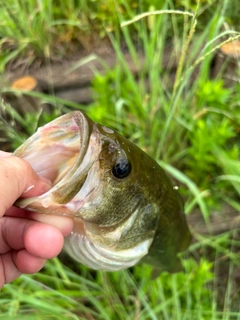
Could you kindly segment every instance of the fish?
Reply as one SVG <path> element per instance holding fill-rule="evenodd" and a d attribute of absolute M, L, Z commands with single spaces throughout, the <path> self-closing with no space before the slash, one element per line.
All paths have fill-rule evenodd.
<path fill-rule="evenodd" d="M 178 253 L 186 250 L 190 244 L 191 236 L 185 217 L 183 201 L 170 179 L 158 163 L 142 150 L 114 130 L 91 120 L 88 116 L 79 111 L 73 111 L 59 117 L 40 128 L 15 151 L 13 155 L 25 159 L 40 176 L 50 179 L 52 183 L 52 188 L 42 195 L 28 198 L 21 198 L 16 201 L 15 206 L 46 215 L 65 216 L 71 216 L 74 220 L 74 227 L 70 235 L 65 238 L 64 249 L 73 259 L 95 270 L 115 271 L 131 267 L 141 262 L 149 264 L 159 271 L 178 272 L 180 268 Z"/>

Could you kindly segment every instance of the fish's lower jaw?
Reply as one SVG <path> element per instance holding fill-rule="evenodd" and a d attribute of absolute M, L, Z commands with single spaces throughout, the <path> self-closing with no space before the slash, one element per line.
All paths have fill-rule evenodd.
<path fill-rule="evenodd" d="M 148 249 L 151 244 L 152 239 L 146 240 L 133 248 L 119 251 L 113 251 L 109 249 L 94 245 L 85 235 L 80 234 L 72 232 L 67 238 L 65 238 L 64 248 L 69 255 L 76 260 L 81 263 L 93 269 L 98 270 L 111 271 L 115 271 L 128 268 L 134 265 L 144 256 L 148 253 Z"/>

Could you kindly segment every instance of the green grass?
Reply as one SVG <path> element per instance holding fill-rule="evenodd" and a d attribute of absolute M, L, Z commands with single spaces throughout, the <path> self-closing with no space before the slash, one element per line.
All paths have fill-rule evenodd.
<path fill-rule="evenodd" d="M 240 179 L 239 151 L 240 105 L 240 88 L 238 82 L 226 88 L 224 76 L 227 65 L 222 66 L 216 78 L 210 76 L 213 58 L 220 45 L 240 36 L 234 16 L 235 1 L 209 2 L 200 1 L 198 8 L 193 1 L 179 1 L 191 13 L 183 14 L 176 12 L 179 8 L 174 1 L 139 1 L 135 3 L 128 1 L 113 1 L 106 7 L 103 1 L 68 1 L 66 5 L 57 1 L 40 1 L 37 10 L 35 1 L 12 1 L 4 4 L 0 13 L 2 43 L 5 47 L 1 54 L 0 67 L 3 71 L 9 61 L 26 54 L 30 63 L 37 57 L 54 61 L 57 53 L 64 56 L 68 52 L 61 39 L 74 43 L 79 33 L 83 33 L 87 40 L 92 30 L 92 21 L 96 24 L 98 37 L 107 36 L 117 55 L 117 62 L 114 68 L 105 67 L 105 74 L 96 74 L 92 84 L 94 102 L 86 107 L 41 93 L 27 93 L 52 106 L 52 113 L 26 114 L 20 115 L 7 104 L 3 104 L 3 114 L 10 116 L 9 125 L 2 119 L 2 127 L 7 133 L 6 139 L 13 149 L 31 134 L 29 123 L 36 127 L 65 112 L 75 109 L 83 110 L 96 121 L 115 128 L 155 158 L 179 186 L 185 201 L 185 211 L 190 218 L 196 208 L 200 211 L 207 228 L 211 228 L 211 220 L 216 216 L 225 217 L 224 207 L 239 211 Z M 192 231 L 195 240 L 186 254 L 182 256 L 183 272 L 172 275 L 165 273 L 155 280 L 151 280 L 151 267 L 144 265 L 137 266 L 130 270 L 111 273 L 95 272 L 66 259 L 49 261 L 42 272 L 29 276 L 25 275 L 4 287 L 0 294 L 0 318 L 9 319 L 69 319 L 162 319 L 167 320 L 214 319 L 240 319 L 238 273 L 240 259 L 238 255 L 240 243 L 237 229 L 216 235 L 206 236 L 197 232 L 194 225 Z M 139 72 L 138 79 L 133 76 L 124 58 L 121 46 L 123 40 Z M 171 45 L 167 65 L 163 63 L 164 51 Z M 139 53 L 145 54 L 144 63 L 139 58 Z M 2 87 L 2 93 L 12 91 L 7 87 Z M 10 8 L 15 15 L 15 20 L 9 13 Z M 81 36 L 80 46 L 84 46 Z M 30 14 L 31 19 L 25 19 Z"/>
<path fill-rule="evenodd" d="M 25 276 L 11 284 L 7 285 L 4 290 L 6 299 L 4 314 L 9 317 L 22 314 L 27 315 L 49 316 L 56 320 L 61 316 L 65 319 L 77 319 L 76 314 L 82 319 L 159 319 L 193 319 L 194 314 L 198 320 L 200 314 L 211 314 L 212 292 L 203 286 L 211 280 L 213 276 L 210 270 L 211 264 L 203 260 L 198 265 L 192 260 L 185 261 L 186 272 L 179 273 L 170 277 L 167 273 L 162 274 L 160 278 L 154 281 L 150 279 L 151 268 L 147 266 L 135 268 L 132 273 L 125 271 L 111 273 L 99 272 L 90 273 L 84 268 L 79 266 L 75 273 L 60 264 L 56 258 L 51 263 L 47 264 L 43 273 L 33 276 Z"/>

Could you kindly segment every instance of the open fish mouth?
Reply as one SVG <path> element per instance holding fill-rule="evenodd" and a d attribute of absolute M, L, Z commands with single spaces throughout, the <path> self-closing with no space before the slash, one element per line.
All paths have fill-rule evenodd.
<path fill-rule="evenodd" d="M 25 159 L 40 176 L 48 178 L 52 182 L 53 186 L 49 191 L 41 196 L 17 200 L 16 206 L 45 214 L 64 215 L 74 216 L 74 212 L 70 208 L 69 203 L 77 194 L 85 182 L 88 172 L 97 158 L 99 144 L 97 131 L 93 136 L 92 132 L 93 128 L 86 117 L 81 112 L 71 113 L 71 116 L 66 115 L 62 116 L 42 127 L 21 146 L 14 152 L 14 155 Z"/>

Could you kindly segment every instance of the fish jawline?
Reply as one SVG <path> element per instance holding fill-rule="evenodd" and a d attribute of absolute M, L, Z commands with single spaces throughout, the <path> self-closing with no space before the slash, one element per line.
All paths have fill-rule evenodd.
<path fill-rule="evenodd" d="M 93 243 L 89 239 L 86 235 L 84 228 L 84 222 L 78 218 L 76 222 L 77 224 L 77 228 L 71 232 L 69 236 L 65 238 L 64 244 L 64 248 L 69 255 L 77 261 L 95 270 L 114 271 L 126 269 L 138 263 L 141 258 L 147 254 L 150 245 L 153 239 L 148 239 L 142 242 L 135 247 L 130 249 L 115 251 L 108 248 L 104 248 Z"/>

